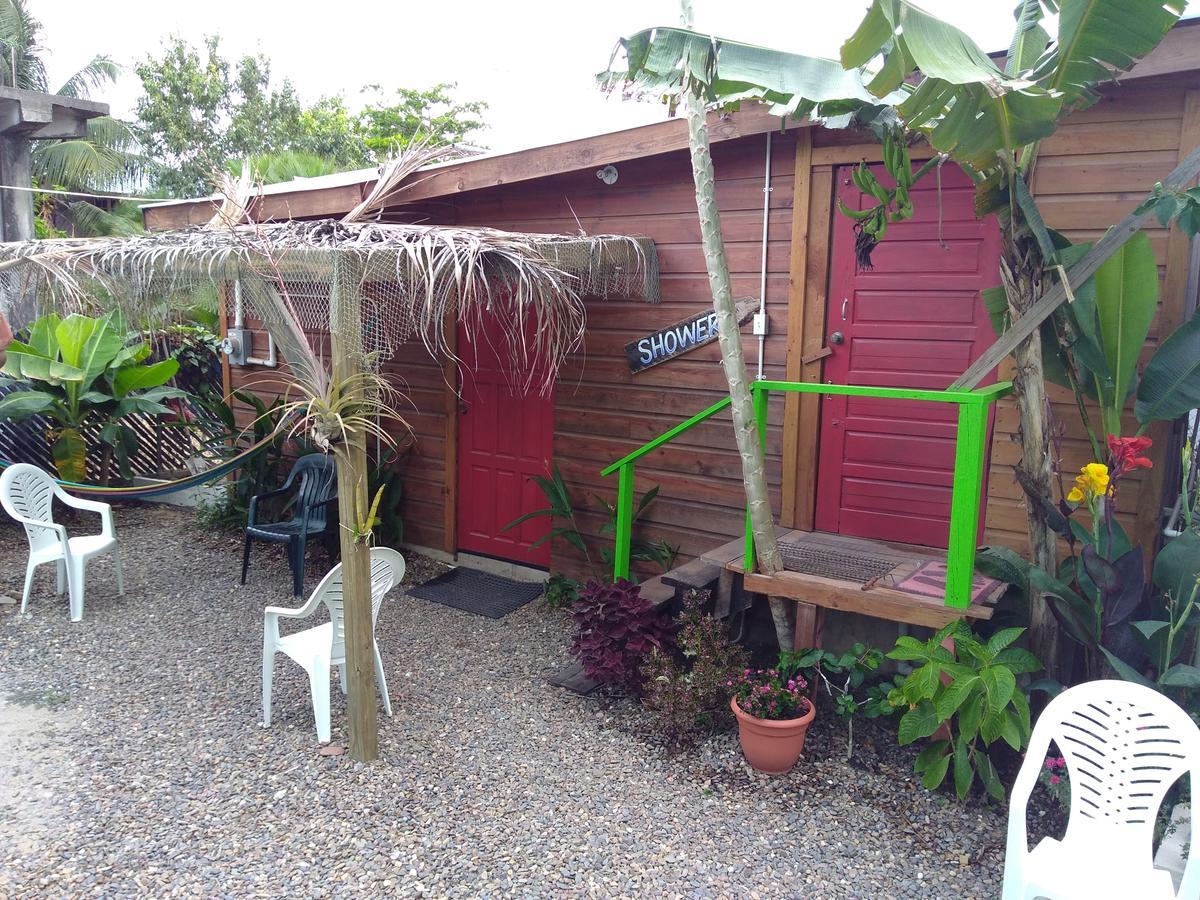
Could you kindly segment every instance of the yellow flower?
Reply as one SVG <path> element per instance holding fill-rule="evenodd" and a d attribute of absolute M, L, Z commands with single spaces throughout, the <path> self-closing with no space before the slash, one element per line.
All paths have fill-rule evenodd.
<path fill-rule="evenodd" d="M 1082 467 L 1074 485 L 1067 496 L 1067 501 L 1073 503 L 1090 502 L 1096 498 L 1106 496 L 1109 487 L 1110 479 L 1108 467 L 1101 463 L 1092 462 Z"/>
<path fill-rule="evenodd" d="M 1081 470 L 1081 474 L 1087 477 L 1096 489 L 1095 493 L 1102 493 L 1106 491 L 1109 484 L 1110 478 L 1107 466 L 1101 463 L 1089 463 Z"/>

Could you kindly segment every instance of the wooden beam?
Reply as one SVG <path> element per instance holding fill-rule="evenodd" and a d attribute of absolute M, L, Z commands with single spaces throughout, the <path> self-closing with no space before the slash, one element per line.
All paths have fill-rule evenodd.
<path fill-rule="evenodd" d="M 514 183 L 676 151 L 688 150 L 687 122 L 682 119 L 672 119 L 665 122 L 512 153 L 464 161 L 436 170 L 415 175 L 419 183 L 405 189 L 398 200 L 405 204 L 434 197 L 443 197 L 478 189 Z M 707 123 L 711 143 L 790 128 L 803 127 L 798 123 L 784 124 L 781 119 L 768 113 L 766 107 L 758 104 L 748 104 L 736 113 L 724 115 L 709 113 Z"/>
<path fill-rule="evenodd" d="M 378 726 L 375 696 L 374 657 L 370 547 L 351 530 L 365 520 L 368 511 L 366 442 L 364 433 L 352 432 L 348 440 L 335 446 L 337 466 L 343 596 L 344 636 L 346 659 L 348 719 L 350 737 L 350 754 L 356 761 L 369 762 L 378 757 Z M 330 304 L 332 377 L 335 383 L 343 383 L 362 371 L 361 349 L 358 345 L 358 336 L 361 332 L 361 287 L 363 270 L 361 262 L 348 253 L 338 252 L 334 257 Z"/>
<path fill-rule="evenodd" d="M 751 573 L 744 574 L 744 586 L 747 591 L 791 598 L 815 606 L 932 628 L 938 628 L 961 617 L 988 619 L 994 612 L 991 607 L 974 604 L 966 609 L 952 609 L 936 600 L 876 586 L 868 591 L 859 586 L 819 576 L 782 570 L 773 576 Z"/>
<path fill-rule="evenodd" d="M 798 133 L 795 154 L 792 213 L 789 253 L 789 275 L 787 321 L 786 380 L 793 381 L 800 378 L 807 279 L 809 210 L 811 190 L 812 130 L 807 129 Z M 799 430 L 800 395 L 788 394 L 785 398 L 785 406 L 782 457 L 782 494 L 780 524 L 787 528 L 794 527 L 796 496 L 797 471 L 802 440 Z"/>
<path fill-rule="evenodd" d="M 814 166 L 811 171 L 808 223 L 807 257 L 803 290 L 802 321 L 798 331 L 800 339 L 794 355 L 789 351 L 788 380 L 811 383 L 820 382 L 823 376 L 823 360 L 816 357 L 825 344 L 825 335 L 831 230 L 835 217 L 833 202 L 835 190 L 833 169 L 827 166 Z M 792 467 L 795 479 L 792 495 L 792 527 L 807 531 L 814 528 L 821 396 L 816 394 L 788 394 L 789 401 L 795 399 L 797 440 L 796 463 Z"/>
<path fill-rule="evenodd" d="M 1164 494 L 1165 450 L 1170 446 L 1173 422 L 1153 422 L 1148 431 L 1158 455 L 1159 462 L 1146 473 L 1138 494 L 1137 522 L 1134 541 L 1143 547 L 1149 561 L 1157 544 L 1162 521 Z M 1168 238 L 1162 306 L 1157 329 L 1159 344 L 1183 323 L 1186 312 L 1188 282 L 1191 259 L 1191 240 L 1176 226 L 1171 228 Z M 1180 159 L 1200 145 L 1200 89 L 1194 88 L 1186 92 L 1180 135 L 1179 154 Z M 1192 29 L 1199 37 L 1200 29 Z"/>

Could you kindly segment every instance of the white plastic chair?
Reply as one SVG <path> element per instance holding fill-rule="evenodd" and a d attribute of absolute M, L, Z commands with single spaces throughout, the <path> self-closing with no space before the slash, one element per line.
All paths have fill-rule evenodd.
<path fill-rule="evenodd" d="M 309 677 L 318 741 L 324 744 L 330 740 L 330 671 L 332 666 L 339 666 L 341 690 L 346 691 L 346 660 L 344 636 L 342 568 L 340 563 L 327 573 L 302 608 L 268 607 L 264 612 L 263 679 L 263 727 L 269 727 L 272 719 L 272 689 L 275 653 L 283 653 L 305 669 Z M 376 679 L 386 714 L 391 717 L 392 710 L 380 653 L 374 638 L 374 627 L 384 596 L 403 579 L 406 562 L 397 551 L 387 548 L 372 548 L 371 553 L 372 636 Z M 281 637 L 279 631 L 279 618 L 301 619 L 312 616 L 322 604 L 328 609 L 330 621 L 321 625 Z"/>
<path fill-rule="evenodd" d="M 1156 815 L 1167 791 L 1183 773 L 1190 773 L 1193 798 L 1200 789 L 1200 730 L 1183 710 L 1155 690 L 1124 681 L 1100 680 L 1069 688 L 1050 702 L 1036 724 L 1026 756 L 1013 788 L 1009 817 L 1003 893 L 1004 900 L 1046 897 L 1056 900 L 1119 898 L 1189 898 L 1200 898 L 1200 829 L 1192 828 L 1188 863 L 1177 894 L 1169 871 L 1153 868 L 1152 845 Z M 1046 837 L 1030 852 L 1027 841 L 1026 820 L 1027 803 L 1053 740 L 1066 763 L 1071 789 L 1071 804 L 1066 832 L 1061 841 Z"/>
<path fill-rule="evenodd" d="M 111 508 L 108 504 L 74 497 L 60 488 L 52 477 L 38 467 L 28 464 L 13 464 L 0 475 L 0 504 L 9 515 L 24 525 L 30 548 L 20 613 L 25 612 L 30 596 L 35 569 L 44 563 L 56 562 L 56 593 L 61 597 L 65 585 L 69 595 L 70 621 L 77 622 L 82 620 L 86 580 L 85 571 L 87 562 L 92 558 L 112 551 L 118 594 L 125 594 L 118 543 L 114 528 Z M 102 529 L 100 534 L 69 537 L 63 525 L 53 522 L 52 505 L 55 498 L 72 508 L 100 513 Z"/>

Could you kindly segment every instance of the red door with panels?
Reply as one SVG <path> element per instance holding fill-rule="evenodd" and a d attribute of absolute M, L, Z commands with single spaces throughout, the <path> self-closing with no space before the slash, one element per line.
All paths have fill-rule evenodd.
<path fill-rule="evenodd" d="M 828 383 L 945 389 L 995 339 L 979 292 L 998 283 L 999 233 L 993 217 L 982 221 L 975 217 L 973 184 L 957 167 L 948 164 L 942 169 L 940 199 L 935 173 L 924 177 L 913 192 L 914 219 L 891 225 L 873 254 L 873 268 L 860 270 L 855 261 L 853 221 L 835 211 L 825 342 L 833 353 L 825 359 L 824 378 Z M 817 530 L 882 540 L 946 548 L 954 461 L 957 407 L 953 404 L 825 396 L 822 401 L 815 525 Z M 854 210 L 874 205 L 854 185 L 847 166 L 834 173 L 839 198 Z M 874 173 L 885 184 L 888 177 L 879 166 Z"/>
<path fill-rule="evenodd" d="M 549 519 L 539 517 L 506 532 L 504 526 L 526 513 L 546 506 L 545 498 L 531 476 L 548 474 L 551 465 L 554 427 L 554 397 L 540 394 L 540 381 L 525 393 L 512 375 L 504 339 L 498 326 L 467 333 L 460 325 L 457 345 L 462 364 L 462 380 L 458 427 L 458 474 L 457 539 L 458 549 L 539 567 L 550 566 L 550 542 L 532 547 L 551 527 Z"/>

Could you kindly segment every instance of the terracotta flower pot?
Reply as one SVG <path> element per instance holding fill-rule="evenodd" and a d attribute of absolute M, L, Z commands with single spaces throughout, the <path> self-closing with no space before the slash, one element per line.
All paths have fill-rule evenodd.
<path fill-rule="evenodd" d="M 765 720 L 754 717 L 744 712 L 733 697 L 730 704 L 738 724 L 740 741 L 745 758 L 755 770 L 769 774 L 783 774 L 790 770 L 802 754 L 807 731 L 815 716 L 815 707 L 811 702 L 808 712 L 802 717 L 785 720 Z"/>

